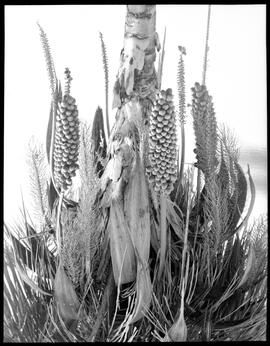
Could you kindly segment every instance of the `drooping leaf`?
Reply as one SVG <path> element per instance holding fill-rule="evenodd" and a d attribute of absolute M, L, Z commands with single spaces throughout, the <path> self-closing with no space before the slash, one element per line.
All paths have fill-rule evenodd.
<path fill-rule="evenodd" d="M 248 165 L 248 171 L 247 171 L 249 178 L 250 190 L 251 194 L 251 198 L 249 207 L 247 213 L 244 218 L 240 225 L 236 228 L 236 232 L 238 232 L 246 225 L 249 218 L 252 212 L 254 206 L 256 193 L 255 185 L 253 181 L 252 177 L 250 173 L 250 169 Z"/>
<path fill-rule="evenodd" d="M 125 191 L 124 208 L 124 212 L 126 217 L 128 229 L 135 251 L 137 268 L 136 285 L 136 295 L 135 310 L 132 316 L 130 323 L 133 323 L 143 317 L 151 302 L 152 288 L 150 277 L 148 261 L 149 261 L 150 243 L 150 221 L 149 206 L 148 191 L 145 177 L 141 161 L 141 160 L 138 156 Z"/>
<path fill-rule="evenodd" d="M 50 110 L 48 124 L 47 128 L 46 143 L 46 149 L 48 162 L 50 163 L 50 152 L 52 135 L 53 117 L 53 106 L 51 103 Z"/>
<path fill-rule="evenodd" d="M 135 255 L 132 242 L 130 236 L 128 232 L 123 210 L 119 202 L 117 201 L 113 201 L 110 210 L 110 214 L 108 226 L 107 231 L 109 232 L 110 242 L 110 249 L 115 283 L 118 284 L 120 279 L 120 284 L 127 283 L 133 281 L 136 277 L 136 266 Z"/>
<path fill-rule="evenodd" d="M 66 274 L 64 270 L 62 262 L 60 261 L 56 274 L 55 278 L 54 287 L 54 293 L 57 304 L 61 318 L 63 319 L 65 323 L 68 323 L 79 318 L 78 314 L 80 305 L 78 298 L 74 289 L 71 281 Z"/>
<path fill-rule="evenodd" d="M 231 216 L 230 219 L 231 219 L 229 227 L 231 230 L 231 232 L 234 232 L 239 221 L 243 211 L 246 203 L 247 191 L 247 183 L 244 172 L 243 171 L 239 163 L 235 161 L 235 165 L 237 174 L 237 180 L 235 190 L 233 195 L 229 200 L 229 205 L 228 205 Z"/>
<path fill-rule="evenodd" d="M 49 184 L 48 182 L 47 191 L 48 203 L 50 210 L 51 214 L 52 214 L 56 199 L 58 198 L 58 194 L 56 190 L 55 189 L 54 185 L 52 181 L 52 179 L 51 178 Z"/>
<path fill-rule="evenodd" d="M 19 263 L 20 262 L 16 262 L 16 269 L 18 272 L 22 280 L 32 288 L 33 290 L 45 295 L 51 296 L 51 293 L 47 292 L 46 292 L 36 285 L 34 281 L 29 278 L 29 277 L 23 268 Z"/>

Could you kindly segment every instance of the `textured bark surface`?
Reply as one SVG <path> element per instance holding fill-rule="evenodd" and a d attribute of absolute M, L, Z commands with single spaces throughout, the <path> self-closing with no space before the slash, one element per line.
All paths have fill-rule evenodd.
<path fill-rule="evenodd" d="M 155 31 L 156 13 L 156 5 L 127 5 L 125 25 L 124 46 L 120 55 L 120 65 L 114 88 L 113 106 L 118 108 L 114 125 L 110 135 L 107 153 L 107 163 L 102 177 L 101 200 L 101 206 L 110 208 L 110 217 L 107 230 L 110 240 L 110 248 L 115 284 L 122 284 L 135 281 L 136 299 L 133 312 L 128 323 L 132 323 L 143 317 L 145 309 L 151 303 L 152 288 L 149 271 L 150 229 L 150 221 L 148 191 L 148 183 L 145 174 L 145 168 L 148 139 L 148 130 L 149 116 L 157 88 L 157 77 L 154 64 L 156 57 L 156 49 L 160 49 L 157 35 Z"/>
<path fill-rule="evenodd" d="M 121 107 L 122 103 L 131 99 L 131 97 L 137 97 L 141 102 L 145 99 L 154 97 L 153 96 L 157 87 L 157 79 L 154 64 L 156 57 L 156 47 L 159 51 L 160 47 L 157 35 L 155 31 L 156 17 L 156 9 L 155 5 L 127 5 L 127 10 L 125 26 L 124 48 L 121 52 L 120 61 L 120 66 L 116 82 L 114 88 L 114 96 L 113 107 Z"/>
<path fill-rule="evenodd" d="M 119 277 L 122 284 L 136 279 L 137 275 L 136 265 L 138 261 L 138 256 L 142 258 L 142 262 L 148 265 L 150 241 L 150 223 L 148 199 L 148 185 L 145 175 L 145 155 L 147 151 L 148 133 L 148 120 L 157 87 L 157 78 L 154 64 L 156 57 L 156 49 L 160 48 L 155 30 L 156 14 L 156 5 L 127 5 L 125 25 L 124 45 L 120 57 L 120 65 L 115 84 L 113 106 L 118 108 L 116 119 L 109 138 L 107 164 L 102 179 L 102 188 L 103 194 L 102 205 L 110 208 L 110 220 L 108 226 L 108 230 L 111 241 L 110 245 L 115 282 L 118 283 Z M 143 215 L 143 225 L 140 234 L 135 235 L 137 225 L 134 219 L 130 220 L 131 216 L 125 212 L 129 203 L 134 204 L 134 214 Z M 141 192 L 140 198 L 146 201 L 142 207 L 138 205 L 138 194 L 131 192 L 132 188 Z M 140 178 L 142 183 L 139 184 L 135 171 L 141 169 Z"/>

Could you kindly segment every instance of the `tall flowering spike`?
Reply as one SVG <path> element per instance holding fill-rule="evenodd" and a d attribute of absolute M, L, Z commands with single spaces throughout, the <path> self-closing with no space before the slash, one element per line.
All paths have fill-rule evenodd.
<path fill-rule="evenodd" d="M 163 90 L 158 93 L 152 111 L 150 118 L 149 152 L 149 158 L 150 166 L 147 170 L 149 181 L 153 186 L 156 192 L 168 194 L 172 191 L 174 181 L 175 183 L 177 170 L 176 167 L 177 154 L 176 145 L 177 138 L 176 131 L 176 120 L 173 101 L 172 89 L 168 89 L 165 91 Z"/>
<path fill-rule="evenodd" d="M 72 183 L 72 177 L 74 177 L 78 168 L 79 138 L 79 123 L 77 105 L 75 104 L 75 100 L 70 94 L 70 84 L 72 79 L 68 68 L 65 69 L 65 77 L 66 81 L 65 86 L 65 92 L 62 101 L 58 105 L 56 118 L 55 139 L 53 155 L 54 163 L 54 175 L 57 187 L 58 187 L 62 190 L 66 190 Z"/>
<path fill-rule="evenodd" d="M 194 150 L 196 154 L 197 162 L 195 165 L 202 170 L 206 178 L 210 177 L 215 171 L 217 167 L 218 162 L 216 157 L 218 136 L 217 135 L 217 125 L 212 98 L 209 94 L 207 90 L 205 85 L 200 85 L 197 81 L 192 89 L 192 105 L 193 125 L 195 133 L 196 145 L 196 149 Z"/>
<path fill-rule="evenodd" d="M 186 111 L 185 104 L 185 71 L 184 64 L 183 55 L 186 55 L 186 51 L 184 47 L 179 46 L 178 48 L 180 52 L 180 55 L 178 65 L 177 77 L 178 95 L 179 103 L 178 108 L 179 120 L 181 125 L 185 124 Z"/>

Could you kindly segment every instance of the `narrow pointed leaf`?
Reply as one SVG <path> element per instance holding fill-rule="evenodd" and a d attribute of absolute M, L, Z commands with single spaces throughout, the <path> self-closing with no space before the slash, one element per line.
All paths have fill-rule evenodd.
<path fill-rule="evenodd" d="M 51 296 L 51 294 L 47 292 L 46 292 L 36 285 L 29 277 L 25 271 L 20 264 L 16 261 L 16 269 L 18 272 L 22 280 L 32 288 L 33 290 L 45 295 Z"/>

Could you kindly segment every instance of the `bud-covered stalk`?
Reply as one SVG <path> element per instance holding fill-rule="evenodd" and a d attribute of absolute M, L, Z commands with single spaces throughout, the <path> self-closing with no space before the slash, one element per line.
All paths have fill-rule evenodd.
<path fill-rule="evenodd" d="M 150 118 L 149 152 L 149 157 L 150 167 L 147 168 L 149 182 L 160 197 L 160 263 L 158 276 L 160 277 L 164 266 L 166 251 L 166 231 L 167 227 L 166 218 L 166 200 L 173 188 L 173 184 L 176 179 L 176 158 L 177 154 L 176 145 L 177 138 L 176 131 L 176 120 L 175 116 L 172 91 L 170 88 L 165 91 L 163 89 L 157 96 Z"/>
<path fill-rule="evenodd" d="M 192 89 L 192 105 L 193 125 L 195 133 L 196 143 L 196 150 L 195 150 L 197 161 L 196 166 L 204 172 L 206 178 L 210 177 L 215 171 L 218 163 L 216 156 L 217 144 L 217 125 L 212 98 L 209 94 L 207 90 L 205 85 L 200 85 L 199 83 L 195 83 L 195 85 Z"/>
<path fill-rule="evenodd" d="M 183 173 L 184 169 L 185 153 L 185 131 L 184 127 L 186 119 L 186 105 L 185 100 L 186 102 L 185 91 L 185 71 L 183 55 L 186 55 L 186 51 L 185 47 L 179 46 L 178 48 L 180 52 L 177 75 L 178 97 L 178 115 L 180 124 L 181 132 L 181 152 L 180 177 L 180 183 L 177 188 L 179 188 L 182 181 Z M 177 189 L 177 194 L 175 195 L 178 195 L 178 191 Z"/>
<path fill-rule="evenodd" d="M 70 84 L 72 79 L 68 68 L 65 69 L 65 77 L 66 81 L 65 86 L 65 92 L 61 103 L 58 104 L 56 119 L 55 138 L 53 155 L 54 169 L 54 176 L 57 187 L 64 191 L 71 185 L 72 179 L 76 174 L 76 170 L 78 169 L 79 137 L 79 123 L 77 105 L 75 104 L 75 100 L 70 94 Z"/>
<path fill-rule="evenodd" d="M 177 139 L 176 130 L 176 121 L 173 102 L 172 89 L 167 89 L 166 91 L 162 90 L 157 96 L 150 118 L 149 150 L 149 158 L 150 166 L 147 170 L 149 181 L 152 185 L 157 193 L 169 194 L 173 188 L 173 184 L 176 179 L 176 153 L 177 155 L 176 144 Z"/>

